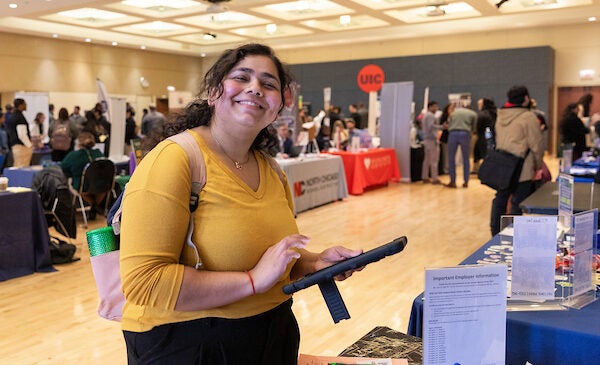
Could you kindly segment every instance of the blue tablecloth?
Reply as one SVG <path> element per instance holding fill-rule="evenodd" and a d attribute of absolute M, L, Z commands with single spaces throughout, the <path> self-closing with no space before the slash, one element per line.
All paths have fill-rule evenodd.
<path fill-rule="evenodd" d="M 50 272 L 55 271 L 51 263 L 49 248 L 49 236 L 47 224 L 39 195 L 33 191 L 19 193 L 5 192 L 0 193 L 0 242 L 0 281 L 2 281 L 36 272 Z"/>
<path fill-rule="evenodd" d="M 17 168 L 5 168 L 2 174 L 9 179 L 8 187 L 32 187 L 32 183 L 35 175 L 39 172 L 43 170 L 43 166 L 39 165 L 30 166 Z"/>
<path fill-rule="evenodd" d="M 600 364 L 600 299 L 596 301 L 579 310 L 571 309 L 564 311 L 537 311 L 507 312 L 506 364 L 521 365 L 528 361 L 534 365 L 573 364 Z M 423 303 L 423 294 L 420 294 L 413 302 L 407 334 L 422 337 Z M 489 246 L 500 244 L 500 236 L 495 236 L 460 264 L 471 264 L 484 257 L 484 252 Z"/>
<path fill-rule="evenodd" d="M 600 158 L 590 157 L 582 157 L 574 161 L 569 172 L 574 178 L 575 182 L 582 182 L 589 183 L 594 182 L 594 176 L 596 175 L 600 162 Z"/>

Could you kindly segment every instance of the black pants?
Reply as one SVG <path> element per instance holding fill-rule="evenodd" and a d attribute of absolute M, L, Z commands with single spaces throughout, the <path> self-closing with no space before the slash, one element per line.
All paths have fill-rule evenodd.
<path fill-rule="evenodd" d="M 288 301 L 269 311 L 252 317 L 237 319 L 207 318 L 158 326 L 147 332 L 141 333 L 124 331 L 129 365 L 169 364 L 236 365 L 240 364 L 251 365 L 296 365 L 299 345 L 299 329 L 291 308 L 292 300 Z"/>
<path fill-rule="evenodd" d="M 500 232 L 500 227 L 501 223 L 500 220 L 502 215 L 507 215 L 507 208 L 509 199 L 510 197 L 511 205 L 508 214 L 513 215 L 521 215 L 522 212 L 519 206 L 533 191 L 533 185 L 531 180 L 527 181 L 521 182 L 512 190 L 505 190 L 497 191 L 494 199 L 492 203 L 490 225 L 492 236 L 494 236 Z"/>

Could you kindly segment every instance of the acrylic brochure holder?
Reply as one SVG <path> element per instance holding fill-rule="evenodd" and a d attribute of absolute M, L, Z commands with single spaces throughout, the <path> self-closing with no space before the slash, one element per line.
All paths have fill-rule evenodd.
<path fill-rule="evenodd" d="M 568 216 L 505 216 L 501 217 L 500 248 L 514 252 L 515 236 L 519 239 L 523 235 L 515 234 L 515 229 L 535 230 L 529 223 L 515 220 L 534 219 L 538 218 L 557 222 L 552 231 L 545 234 L 538 234 L 539 237 L 549 237 L 544 244 L 548 249 L 552 248 L 555 252 L 551 258 L 547 256 L 538 260 L 528 257 L 526 253 L 524 259 L 514 261 L 514 257 L 507 255 L 505 261 L 508 267 L 507 311 L 527 311 L 579 309 L 596 300 L 595 286 L 593 282 L 594 272 L 592 265 L 592 257 L 597 246 L 597 232 L 598 211 L 595 209 Z M 549 298 L 535 295 L 528 299 L 518 295 L 514 296 L 514 289 L 513 285 L 517 282 L 526 282 L 532 280 L 531 276 L 542 271 L 548 272 L 550 264 L 554 274 L 554 295 Z M 519 270 L 518 264 L 532 262 L 536 262 L 534 268 L 529 264 Z M 534 288 L 536 283 L 530 284 Z"/>

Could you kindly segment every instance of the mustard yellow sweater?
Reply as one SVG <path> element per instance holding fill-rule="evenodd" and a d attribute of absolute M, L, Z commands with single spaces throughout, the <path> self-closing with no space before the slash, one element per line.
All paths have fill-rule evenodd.
<path fill-rule="evenodd" d="M 289 298 L 282 291 L 282 286 L 288 283 L 292 262 L 279 283 L 266 293 L 251 296 L 231 304 L 208 310 L 184 312 L 174 310 L 182 283 L 183 265 L 194 266 L 195 258 L 193 250 L 184 244 L 189 219 L 190 171 L 187 155 L 176 143 L 166 140 L 157 145 L 140 163 L 127 186 L 123 204 L 121 236 L 121 273 L 123 289 L 127 300 L 124 308 L 122 328 L 129 331 L 144 332 L 158 325 L 207 317 L 240 318 L 259 314 L 275 307 Z M 287 182 L 283 184 L 277 173 L 261 153 L 254 153 L 260 168 L 260 184 L 256 192 L 251 189 L 219 160 L 206 145 L 200 135 L 192 132 L 203 153 L 207 174 L 206 184 L 200 195 L 200 204 L 194 215 L 195 226 L 193 237 L 204 265 L 202 269 L 216 271 L 244 271 L 253 268 L 267 248 L 288 235 L 298 233 L 293 211 L 293 204 Z"/>

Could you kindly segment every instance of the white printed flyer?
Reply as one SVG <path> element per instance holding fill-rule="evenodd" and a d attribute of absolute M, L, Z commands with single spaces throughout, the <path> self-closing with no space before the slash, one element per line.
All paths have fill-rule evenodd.
<path fill-rule="evenodd" d="M 553 216 L 515 216 L 513 223 L 514 231 L 512 268 L 511 299 L 527 300 L 540 302 L 554 299 L 555 281 L 555 274 L 557 218 Z"/>
<path fill-rule="evenodd" d="M 507 266 L 503 264 L 493 265 L 470 265 L 426 270 L 423 331 L 423 365 L 459 364 L 505 365 L 506 329 L 506 304 Z"/>

